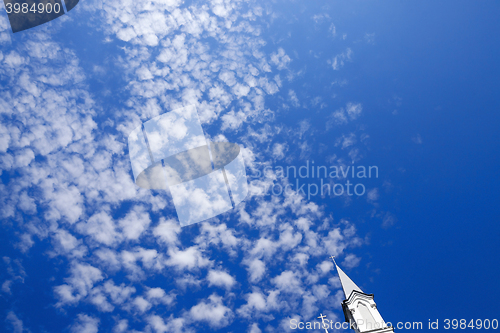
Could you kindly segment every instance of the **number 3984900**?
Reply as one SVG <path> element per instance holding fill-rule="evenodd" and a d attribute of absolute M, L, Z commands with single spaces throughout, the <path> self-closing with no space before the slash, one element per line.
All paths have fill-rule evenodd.
<path fill-rule="evenodd" d="M 30 7 L 28 3 L 21 3 L 23 4 L 17 3 L 13 4 L 7 2 L 6 7 L 7 14 L 15 13 L 16 14 L 21 13 L 25 14 L 34 13 L 32 14 L 41 13 L 59 13 L 61 9 L 60 4 L 56 3 L 54 5 L 51 3 L 42 4 L 44 3 L 32 4 Z"/>
<path fill-rule="evenodd" d="M 491 320 L 487 319 L 482 320 L 482 319 L 473 320 L 468 321 L 464 319 L 459 320 L 457 319 L 444 319 L 444 329 L 448 330 L 449 329 L 485 329 L 487 330 L 491 328 L 495 330 L 498 329 L 498 320 L 496 319 Z"/>

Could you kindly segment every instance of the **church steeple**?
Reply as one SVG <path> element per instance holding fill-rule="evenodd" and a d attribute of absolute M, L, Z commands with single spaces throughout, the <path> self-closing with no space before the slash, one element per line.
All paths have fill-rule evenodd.
<path fill-rule="evenodd" d="M 361 288 L 358 287 L 338 266 L 335 261 L 335 257 L 331 256 L 332 259 L 337 270 L 341 283 L 344 293 L 345 299 L 347 299 L 355 289 L 357 292 L 362 292 Z"/>
<path fill-rule="evenodd" d="M 366 332 L 375 333 L 395 332 L 392 327 L 387 326 L 380 314 L 374 301 L 374 294 L 365 294 L 338 266 L 335 261 L 335 257 L 331 256 L 338 273 L 345 297 L 345 299 L 342 303 L 342 307 L 345 317 L 346 322 L 349 322 L 356 333 L 362 333 Z"/>

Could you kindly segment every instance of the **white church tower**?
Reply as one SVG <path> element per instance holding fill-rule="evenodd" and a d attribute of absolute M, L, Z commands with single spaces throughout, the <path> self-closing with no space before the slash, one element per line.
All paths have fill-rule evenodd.
<path fill-rule="evenodd" d="M 345 297 L 345 299 L 342 303 L 342 307 L 345 317 L 346 322 L 349 322 L 356 333 L 366 333 L 364 332 L 377 333 L 394 332 L 392 327 L 387 326 L 380 314 L 374 301 L 374 295 L 364 293 L 337 265 L 333 256 L 332 259 L 337 270 Z"/>

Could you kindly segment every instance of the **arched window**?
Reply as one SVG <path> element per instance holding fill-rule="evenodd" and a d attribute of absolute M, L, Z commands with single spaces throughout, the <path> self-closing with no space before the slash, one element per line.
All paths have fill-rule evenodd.
<path fill-rule="evenodd" d="M 365 328 L 364 330 L 372 330 L 378 328 L 380 328 L 380 323 L 377 323 L 374 318 L 369 309 L 365 304 L 360 302 L 359 304 L 358 302 L 358 309 L 361 316 L 363 320 L 363 325 L 359 325 Z"/>

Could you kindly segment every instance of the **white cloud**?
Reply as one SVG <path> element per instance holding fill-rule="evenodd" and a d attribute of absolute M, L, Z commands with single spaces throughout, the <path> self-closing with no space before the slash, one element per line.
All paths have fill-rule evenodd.
<path fill-rule="evenodd" d="M 348 134 L 347 136 L 343 134 L 342 137 L 338 138 L 335 144 L 337 146 L 339 146 L 340 145 L 342 149 L 345 149 L 352 146 L 357 142 L 356 137 L 357 136 L 353 133 Z"/>
<path fill-rule="evenodd" d="M 138 297 L 136 297 L 132 302 L 133 305 L 142 313 L 143 313 L 148 310 L 151 306 L 151 303 L 147 301 L 147 300 L 140 296 Z"/>
<path fill-rule="evenodd" d="M 302 284 L 299 278 L 295 272 L 289 271 L 288 270 L 281 273 L 281 274 L 272 279 L 272 281 L 276 286 L 279 289 L 285 292 L 294 293 L 303 293 Z"/>
<path fill-rule="evenodd" d="M 285 142 L 284 144 L 276 143 L 275 145 L 274 143 L 272 154 L 273 152 L 273 157 L 277 159 L 278 160 L 282 159 L 285 157 L 285 153 L 286 153 L 288 149 L 288 146 Z"/>
<path fill-rule="evenodd" d="M 353 53 L 351 49 L 348 47 L 345 51 L 337 55 L 331 60 L 327 62 L 332 65 L 333 70 L 338 70 L 344 66 L 345 62 L 350 61 L 351 61 L 352 53 Z"/>
<path fill-rule="evenodd" d="M 180 225 L 176 220 L 172 219 L 167 220 L 162 217 L 158 225 L 154 228 L 153 233 L 159 240 L 159 241 L 168 245 L 174 245 L 178 243 L 178 234 L 180 233 L 181 229 Z"/>
<path fill-rule="evenodd" d="M 223 121 L 222 130 L 231 129 L 235 130 L 239 128 L 241 124 L 245 121 L 246 117 L 245 113 L 241 112 L 242 111 L 236 112 L 233 111 L 235 110 L 231 110 L 231 111 L 223 115 L 222 118 Z"/>
<path fill-rule="evenodd" d="M 11 286 L 16 282 L 24 283 L 24 280 L 27 275 L 21 262 L 18 258 L 13 260 L 9 257 L 5 256 L 2 258 L 6 266 L 6 271 L 10 277 L 3 282 L 1 288 L 3 292 L 8 294 L 12 294 Z"/>
<path fill-rule="evenodd" d="M 275 65 L 276 65 L 279 70 L 285 69 L 291 61 L 290 57 L 286 54 L 283 48 L 279 48 L 277 53 L 275 53 L 271 54 L 271 63 Z"/>
<path fill-rule="evenodd" d="M 347 255 L 346 255 L 342 263 L 342 267 L 344 267 L 347 269 L 351 269 L 358 266 L 361 260 L 362 259 L 353 254 L 349 254 Z"/>
<path fill-rule="evenodd" d="M 367 200 L 372 201 L 377 201 L 379 197 L 379 193 L 378 188 L 376 188 L 369 190 L 367 193 Z"/>
<path fill-rule="evenodd" d="M 4 293 L 11 294 L 11 286 L 13 282 L 12 280 L 7 280 L 3 282 L 2 285 L 1 289 Z"/>
<path fill-rule="evenodd" d="M 253 256 L 260 258 L 264 257 L 271 258 L 277 250 L 278 249 L 280 244 L 277 242 L 275 242 L 270 239 L 265 238 L 261 238 L 256 241 L 254 248 L 250 250 L 250 254 Z"/>
<path fill-rule="evenodd" d="M 84 234 L 91 236 L 94 240 L 98 242 L 109 246 L 114 244 L 120 239 L 120 235 L 112 218 L 107 212 L 103 211 L 93 215 L 89 218 L 87 222 L 82 222 L 78 223 L 77 227 L 78 231 Z"/>
<path fill-rule="evenodd" d="M 358 118 L 362 111 L 362 107 L 360 103 L 347 103 L 346 108 L 346 109 L 348 115 L 351 120 L 356 120 L 354 119 Z"/>
<path fill-rule="evenodd" d="M 113 305 L 108 302 L 107 298 L 102 292 L 100 288 L 94 288 L 90 293 L 89 299 L 90 303 L 95 305 L 99 310 L 99 311 L 106 312 L 111 312 L 115 309 Z"/>
<path fill-rule="evenodd" d="M 348 123 L 349 119 L 352 121 L 357 119 L 361 115 L 362 109 L 362 105 L 359 103 L 353 103 L 349 102 L 351 103 L 347 103 L 345 108 L 341 108 L 333 112 L 330 116 L 327 122 L 327 129 L 332 128 L 333 124 L 340 125 Z"/>
<path fill-rule="evenodd" d="M 167 320 L 166 324 L 162 317 L 155 315 L 151 315 L 148 319 L 149 326 L 153 329 L 155 333 L 182 333 L 186 332 L 185 327 L 186 322 L 184 318 L 175 318 L 171 315 Z"/>
<path fill-rule="evenodd" d="M 262 332 L 258 326 L 258 324 L 257 323 L 253 323 L 249 328 L 248 333 L 262 333 Z"/>
<path fill-rule="evenodd" d="M 208 297 L 208 302 L 203 301 L 192 307 L 189 312 L 192 318 L 197 321 L 204 321 L 208 323 L 211 327 L 218 328 L 226 326 L 230 323 L 233 315 L 231 309 L 222 304 L 222 298 L 214 294 Z"/>
<path fill-rule="evenodd" d="M 298 107 L 300 106 L 300 102 L 295 92 L 295 91 L 290 89 L 289 92 L 289 99 L 292 104 L 294 107 Z"/>
<path fill-rule="evenodd" d="M 334 24 L 332 23 L 330 26 L 329 31 L 332 36 L 332 37 L 336 37 L 336 28 Z"/>
<path fill-rule="evenodd" d="M 127 331 L 128 327 L 128 320 L 124 319 L 121 320 L 120 319 L 114 327 L 112 332 L 115 333 L 123 333 Z"/>
<path fill-rule="evenodd" d="M 54 289 L 59 299 L 58 306 L 79 301 L 82 297 L 86 297 L 96 282 L 103 280 L 103 275 L 99 269 L 87 264 L 74 263 L 70 271 L 72 275 L 64 280 L 68 283 L 55 287 Z"/>
<path fill-rule="evenodd" d="M 386 228 L 390 227 L 396 223 L 397 222 L 397 218 L 391 213 L 387 211 L 383 217 L 382 227 Z"/>
<path fill-rule="evenodd" d="M 131 240 L 137 240 L 146 229 L 150 225 L 151 221 L 149 214 L 145 211 L 144 207 L 140 206 L 141 207 L 134 207 L 135 209 L 131 210 L 125 217 L 118 222 L 118 225 L 122 228 L 124 237 Z"/>
<path fill-rule="evenodd" d="M 191 270 L 204 267 L 210 264 L 209 260 L 203 257 L 202 253 L 200 251 L 196 246 L 192 246 L 183 251 L 173 248 L 169 248 L 168 253 L 169 257 L 166 263 L 167 265 L 172 266 L 180 270 L 186 269 Z"/>
<path fill-rule="evenodd" d="M 269 292 L 268 296 L 267 296 L 259 290 L 255 289 L 251 293 L 244 295 L 247 303 L 241 306 L 237 311 L 239 315 L 245 318 L 250 318 L 256 315 L 262 315 L 262 314 L 278 308 L 277 299 L 280 293 L 279 291 L 275 290 Z"/>
<path fill-rule="evenodd" d="M 312 287 L 313 293 L 317 299 L 322 300 L 320 299 L 325 299 L 325 301 L 330 294 L 330 290 L 329 286 L 325 285 L 315 285 Z"/>
<path fill-rule="evenodd" d="M 237 83 L 233 88 L 232 90 L 234 94 L 235 94 L 237 98 L 240 98 L 248 95 L 250 91 L 250 87 Z"/>
<path fill-rule="evenodd" d="M 422 142 L 423 142 L 420 134 L 418 134 L 412 138 L 412 141 L 417 144 L 422 144 Z"/>
<path fill-rule="evenodd" d="M 331 261 L 327 260 L 326 260 L 317 265 L 319 266 L 318 267 L 323 274 L 327 273 L 331 271 L 333 267 L 333 263 Z"/>
<path fill-rule="evenodd" d="M 49 194 L 50 193 L 46 193 L 45 200 L 50 201 L 51 205 L 49 212 L 45 216 L 46 218 L 55 220 L 63 217 L 67 219 L 70 223 L 74 223 L 79 219 L 82 214 L 83 210 L 83 199 L 81 194 L 79 190 L 74 186 L 68 187 L 62 187 Z"/>
<path fill-rule="evenodd" d="M 9 325 L 12 327 L 12 331 L 15 333 L 22 333 L 26 331 L 29 332 L 29 330 L 25 329 L 24 326 L 23 321 L 19 319 L 13 311 L 9 311 L 6 317 L 6 321 L 11 324 Z"/>
<path fill-rule="evenodd" d="M 81 257 L 86 254 L 87 248 L 83 245 L 81 240 L 79 240 L 66 230 L 62 229 L 58 229 L 53 236 L 53 242 L 55 251 L 54 254 L 68 255 L 70 256 Z"/>
<path fill-rule="evenodd" d="M 97 333 L 100 320 L 97 318 L 92 317 L 85 314 L 79 314 L 75 324 L 73 324 L 71 328 L 71 332 L 76 333 Z"/>
<path fill-rule="evenodd" d="M 301 313 L 304 318 L 310 318 L 314 316 L 318 311 L 319 309 L 317 305 L 318 301 L 316 297 L 308 292 L 306 292 L 306 293 L 302 295 L 302 306 Z"/>
<path fill-rule="evenodd" d="M 226 71 L 221 71 L 220 75 L 219 73 L 219 78 L 229 86 L 231 87 L 235 85 L 237 81 L 233 72 L 225 70 Z"/>
<path fill-rule="evenodd" d="M 161 303 L 167 305 L 171 305 L 175 300 L 175 294 L 171 293 L 167 295 L 164 290 L 158 287 L 156 288 L 151 288 L 146 292 L 146 296 L 147 300 L 153 304 L 156 304 Z"/>
<path fill-rule="evenodd" d="M 19 67 L 23 64 L 24 64 L 26 60 L 15 51 L 12 51 L 6 55 L 3 60 L 3 62 L 6 66 L 14 68 Z"/>
<path fill-rule="evenodd" d="M 110 249 L 102 248 L 95 251 L 94 250 L 94 255 L 99 263 L 107 269 L 111 271 L 116 271 L 120 269 L 121 267 L 121 262 L 118 253 Z"/>
<path fill-rule="evenodd" d="M 33 150 L 29 149 L 28 147 L 17 152 L 15 156 L 15 162 L 14 167 L 20 168 L 28 166 L 34 159 L 35 157 Z"/>
<path fill-rule="evenodd" d="M 238 311 L 241 315 L 245 317 L 249 317 L 252 310 L 260 311 L 264 310 L 266 307 L 266 302 L 265 297 L 262 293 L 258 292 L 254 292 L 248 295 L 247 296 L 247 304 L 241 307 Z"/>
<path fill-rule="evenodd" d="M 122 305 L 130 299 L 131 295 L 135 293 L 136 291 L 135 287 L 127 286 L 123 283 L 119 286 L 115 285 L 113 281 L 107 281 L 102 285 L 102 289 L 108 296 L 109 294 L 110 299 L 114 304 L 118 305 Z"/>
<path fill-rule="evenodd" d="M 295 232 L 294 228 L 290 225 L 286 223 L 280 226 L 281 233 L 280 231 L 279 242 L 279 243 L 282 249 L 286 251 L 287 250 L 294 248 L 301 243 L 303 235 L 299 232 Z"/>
<path fill-rule="evenodd" d="M 258 259 L 253 259 L 253 260 L 247 263 L 248 267 L 249 278 L 250 282 L 254 283 L 259 281 L 263 276 L 266 270 L 266 267 L 264 262 Z"/>
<path fill-rule="evenodd" d="M 125 250 L 121 251 L 120 256 L 121 261 L 123 266 L 128 273 L 128 278 L 132 280 L 141 280 L 145 278 L 146 274 L 144 270 L 158 272 L 162 270 L 166 263 L 163 253 L 159 253 L 153 249 L 147 249 L 139 247 L 135 247 L 132 251 Z M 139 264 L 142 264 L 142 269 L 141 267 Z"/>
<path fill-rule="evenodd" d="M 222 271 L 210 270 L 208 273 L 207 279 L 209 282 L 209 286 L 214 286 L 223 287 L 227 289 L 231 289 L 234 285 L 236 282 L 234 278 L 226 272 Z"/>
<path fill-rule="evenodd" d="M 225 223 L 215 224 L 203 223 L 201 227 L 200 234 L 194 241 L 202 248 L 206 248 L 210 246 L 221 246 L 231 256 L 235 256 L 241 241 L 235 234 L 235 229 L 229 229 Z"/>

